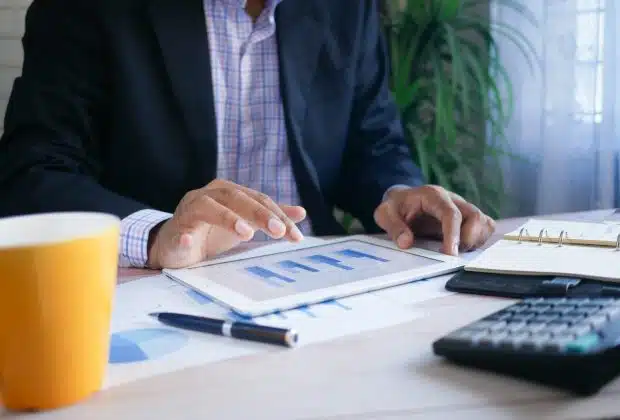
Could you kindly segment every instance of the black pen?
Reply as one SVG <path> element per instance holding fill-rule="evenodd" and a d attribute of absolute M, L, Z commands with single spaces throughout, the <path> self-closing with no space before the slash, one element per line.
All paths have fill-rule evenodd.
<path fill-rule="evenodd" d="M 252 323 L 208 318 L 199 316 L 165 312 L 151 313 L 150 316 L 167 325 L 179 328 L 247 340 L 292 347 L 296 346 L 298 339 L 298 335 L 293 329 L 287 329 L 271 327 Z"/>

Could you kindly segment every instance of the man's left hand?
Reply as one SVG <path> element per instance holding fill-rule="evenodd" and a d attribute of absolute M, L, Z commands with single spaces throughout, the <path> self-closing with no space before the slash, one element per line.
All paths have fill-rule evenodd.
<path fill-rule="evenodd" d="M 495 230 L 495 223 L 493 219 L 486 215 L 475 206 L 456 194 L 434 185 L 426 185 L 421 187 L 403 188 L 398 188 L 389 192 L 385 200 L 376 210 L 374 216 L 376 222 L 400 248 L 406 249 L 412 246 L 416 237 L 428 237 L 442 240 L 442 252 L 452 255 L 458 255 L 459 251 L 469 251 L 481 246 L 488 240 Z"/>

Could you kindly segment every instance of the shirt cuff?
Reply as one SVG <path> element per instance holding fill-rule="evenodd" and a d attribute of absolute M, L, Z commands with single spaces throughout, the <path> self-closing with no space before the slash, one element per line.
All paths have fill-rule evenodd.
<path fill-rule="evenodd" d="M 172 217 L 172 214 L 151 209 L 146 209 L 135 212 L 121 220 L 121 228 L 119 250 L 119 265 L 123 267 L 132 267 L 145 268 L 148 258 L 148 242 L 151 229 L 160 223 Z"/>
<path fill-rule="evenodd" d="M 412 188 L 408 185 L 402 184 L 396 184 L 387 189 L 383 196 L 382 202 L 383 201 L 385 201 L 390 191 L 397 189 L 405 189 Z"/>

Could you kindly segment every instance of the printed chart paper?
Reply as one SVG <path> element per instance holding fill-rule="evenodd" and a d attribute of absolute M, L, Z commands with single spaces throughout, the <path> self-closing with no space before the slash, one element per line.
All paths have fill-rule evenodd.
<path fill-rule="evenodd" d="M 287 348 L 171 328 L 148 316 L 152 312 L 164 311 L 177 312 L 229 319 L 238 319 L 237 315 L 206 297 L 162 275 L 157 275 L 122 284 L 117 287 L 113 313 L 110 358 L 105 386 L 107 388 L 138 380 L 187 368 L 268 351 L 296 351 Z M 414 282 L 378 291 L 331 301 L 267 316 L 254 318 L 253 322 L 269 325 L 295 328 L 299 334 L 299 346 L 326 341 L 349 335 L 396 325 L 410 321 L 425 315 L 415 307 L 415 303 L 451 294 L 442 288 L 450 275 Z M 252 250 L 242 253 L 243 256 L 271 253 L 275 249 L 287 249 L 283 244 L 269 245 L 263 250 Z M 232 255 L 230 259 L 238 259 L 241 255 Z"/>
<path fill-rule="evenodd" d="M 150 312 L 163 311 L 179 312 L 228 319 L 236 319 L 237 315 L 213 302 L 208 298 L 161 275 L 141 279 L 118 286 L 112 325 L 112 337 L 106 387 L 117 386 L 131 381 L 218 361 L 270 351 L 296 351 L 291 349 L 259 343 L 171 328 L 148 316 Z M 389 298 L 380 297 L 373 294 L 364 294 L 265 317 L 256 318 L 251 321 L 268 325 L 294 327 L 299 333 L 299 346 L 323 341 L 361 332 L 395 325 L 412 320 L 422 315 L 411 306 L 401 304 Z"/>

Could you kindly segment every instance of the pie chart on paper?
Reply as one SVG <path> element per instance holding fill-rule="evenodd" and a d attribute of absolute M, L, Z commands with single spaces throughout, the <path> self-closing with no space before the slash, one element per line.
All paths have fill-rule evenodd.
<path fill-rule="evenodd" d="M 180 331 L 158 328 L 151 328 L 147 329 L 139 329 L 123 331 L 112 334 L 111 338 L 109 363 L 114 364 L 122 364 L 142 362 L 160 358 L 180 350 L 186 345 L 189 339 L 187 335 Z"/>

